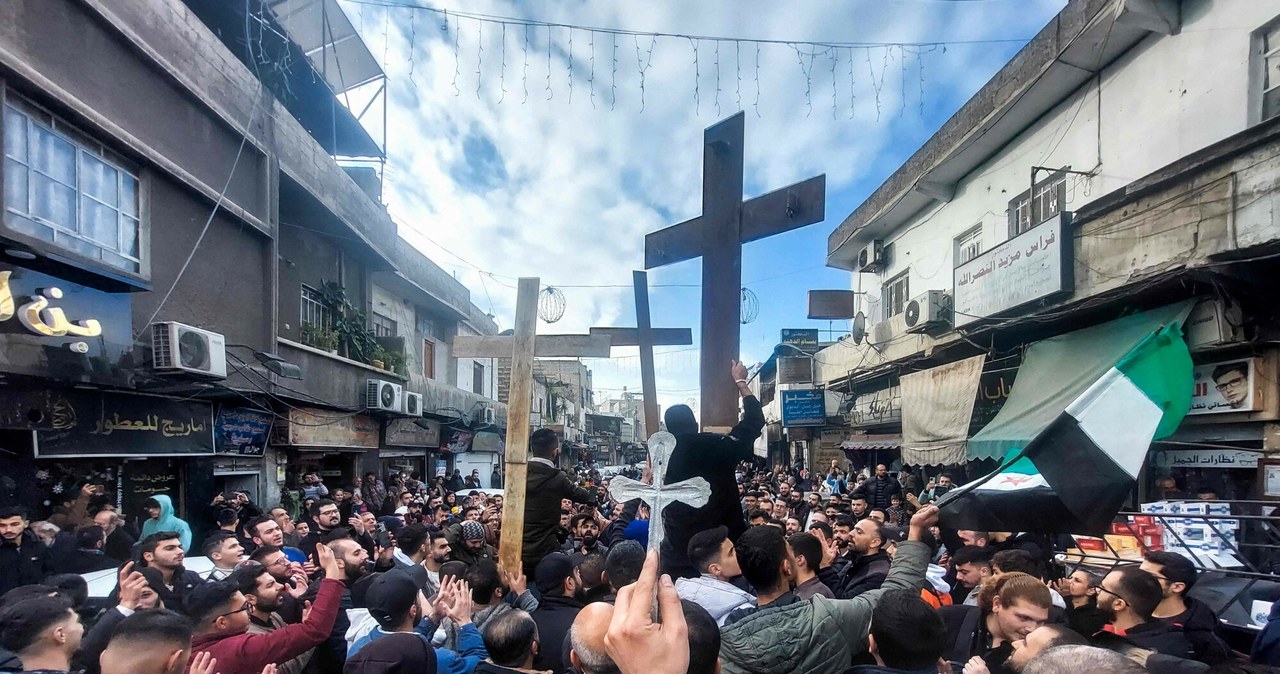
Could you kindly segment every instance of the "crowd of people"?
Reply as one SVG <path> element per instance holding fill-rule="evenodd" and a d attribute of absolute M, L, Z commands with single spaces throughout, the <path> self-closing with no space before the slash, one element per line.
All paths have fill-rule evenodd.
<path fill-rule="evenodd" d="M 1190 596 L 1199 570 L 1179 554 L 1150 551 L 1142 562 L 1101 573 L 1057 567 L 1051 540 L 1023 533 L 939 529 L 936 502 L 952 485 L 945 473 L 923 484 L 910 473 L 892 474 L 881 464 L 860 479 L 834 463 L 813 474 L 802 466 L 762 468 L 751 451 L 765 421 L 739 364 L 733 366 L 745 413 L 729 434 L 700 433 L 691 411 L 678 405 L 666 411 L 665 422 L 678 441 L 664 481 L 704 477 L 712 493 L 703 507 L 675 504 L 653 514 L 643 501 L 613 501 L 607 477 L 559 469 L 560 438 L 545 428 L 531 434 L 520 569 L 498 565 L 504 497 L 472 489 L 479 475 L 441 477 L 428 484 L 411 475 L 366 475 L 349 485 L 328 484 L 312 473 L 302 480 L 303 511 L 257 506 L 243 491 L 217 497 L 195 530 L 213 529 L 198 542 L 165 494 L 151 497 L 141 529 L 132 532 L 104 495 L 87 486 L 37 527 L 18 506 L 0 506 L 0 671 L 108 674 L 354 674 L 574 672 L 578 674 L 944 672 L 951 674 L 1260 671 L 1280 663 L 1280 620 L 1275 614 L 1250 653 L 1232 651 L 1211 608 Z M 115 568 L 116 584 L 104 606 L 90 600 L 82 573 Z M 660 551 L 648 551 L 649 517 L 665 518 Z M 188 570 L 188 555 L 208 558 L 208 572 Z"/>

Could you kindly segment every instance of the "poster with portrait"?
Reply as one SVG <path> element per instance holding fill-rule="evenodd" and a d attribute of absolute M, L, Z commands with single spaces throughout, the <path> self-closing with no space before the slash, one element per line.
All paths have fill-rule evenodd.
<path fill-rule="evenodd" d="M 1255 399 L 1255 363 L 1253 359 L 1238 359 L 1226 361 L 1202 364 L 1194 367 L 1194 388 L 1189 415 L 1196 415 L 1254 411 L 1258 408 Z"/>

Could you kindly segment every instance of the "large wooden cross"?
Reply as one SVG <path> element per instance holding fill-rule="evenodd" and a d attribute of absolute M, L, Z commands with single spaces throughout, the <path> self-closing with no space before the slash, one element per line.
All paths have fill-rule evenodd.
<path fill-rule="evenodd" d="M 743 180 L 744 114 L 740 112 L 704 130 L 702 215 L 645 236 L 645 269 L 650 269 L 694 258 L 702 257 L 701 336 L 700 354 L 701 424 L 705 430 L 725 431 L 736 423 L 738 415 L 737 389 L 725 374 L 732 360 L 739 359 L 741 286 L 741 244 L 822 221 L 825 217 L 825 174 L 743 202 Z"/>
<path fill-rule="evenodd" d="M 608 327 L 604 328 L 589 328 L 590 335 L 603 335 L 610 338 L 612 346 L 638 346 L 640 363 L 645 428 L 640 437 L 646 438 L 659 431 L 659 417 L 653 347 L 659 345 L 692 345 L 692 334 L 690 328 L 652 328 L 647 283 L 647 273 L 643 271 L 633 271 L 633 278 L 637 323 L 637 328 Z"/>
<path fill-rule="evenodd" d="M 510 390 L 508 400 L 507 435 L 505 453 L 504 503 L 499 554 L 499 564 L 514 576 L 521 574 L 523 533 L 524 528 L 534 356 L 551 357 L 610 357 L 610 342 L 606 335 L 548 335 L 536 339 L 539 278 L 521 277 L 518 284 L 514 334 L 498 336 L 456 336 L 452 348 L 454 357 L 511 358 Z"/>

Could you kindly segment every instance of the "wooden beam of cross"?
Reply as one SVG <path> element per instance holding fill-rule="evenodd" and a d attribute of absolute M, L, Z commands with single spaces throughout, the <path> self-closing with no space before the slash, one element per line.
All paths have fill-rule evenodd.
<path fill-rule="evenodd" d="M 512 335 L 492 336 L 456 336 L 452 348 L 454 357 L 485 358 L 511 358 L 511 367 L 505 459 L 504 503 L 499 554 L 499 564 L 514 576 L 521 574 L 523 537 L 525 514 L 527 473 L 534 360 L 536 356 L 557 357 L 609 357 L 610 341 L 605 335 L 550 335 L 536 338 L 538 296 L 540 287 L 539 278 L 521 277 L 518 283 L 515 327 Z"/>
<path fill-rule="evenodd" d="M 590 335 L 603 335 L 610 338 L 612 346 L 639 346 L 639 352 L 645 425 L 640 437 L 647 437 L 659 431 L 659 420 L 653 347 L 659 345 L 692 345 L 692 334 L 689 328 L 652 328 L 647 283 L 647 273 L 643 271 L 633 271 L 633 277 L 637 322 L 637 328 L 608 327 L 604 328 L 589 328 Z"/>
<path fill-rule="evenodd" d="M 649 269 L 695 258 L 702 257 L 701 334 L 700 354 L 701 420 L 704 430 L 726 430 L 735 424 L 738 416 L 737 389 L 724 374 L 731 361 L 739 358 L 740 334 L 741 249 L 744 244 L 825 220 L 825 174 L 743 202 L 743 180 L 744 114 L 740 112 L 704 130 L 703 215 L 646 235 L 644 268 Z"/>

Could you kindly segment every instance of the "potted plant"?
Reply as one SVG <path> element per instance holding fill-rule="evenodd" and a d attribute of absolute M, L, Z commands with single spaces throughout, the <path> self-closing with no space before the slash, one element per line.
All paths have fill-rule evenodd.
<path fill-rule="evenodd" d="M 388 370 L 393 373 L 401 373 L 405 371 L 406 358 L 404 353 L 400 351 L 384 349 L 384 362 Z"/>
<path fill-rule="evenodd" d="M 313 347 L 327 351 L 331 354 L 336 354 L 338 342 L 338 334 L 334 331 L 320 325 L 308 324 L 303 324 L 301 332 L 301 336 L 303 343 Z"/>
<path fill-rule="evenodd" d="M 386 349 L 379 344 L 375 344 L 370 352 L 370 359 L 369 361 L 372 366 L 379 369 L 386 369 L 385 362 L 387 355 Z"/>

